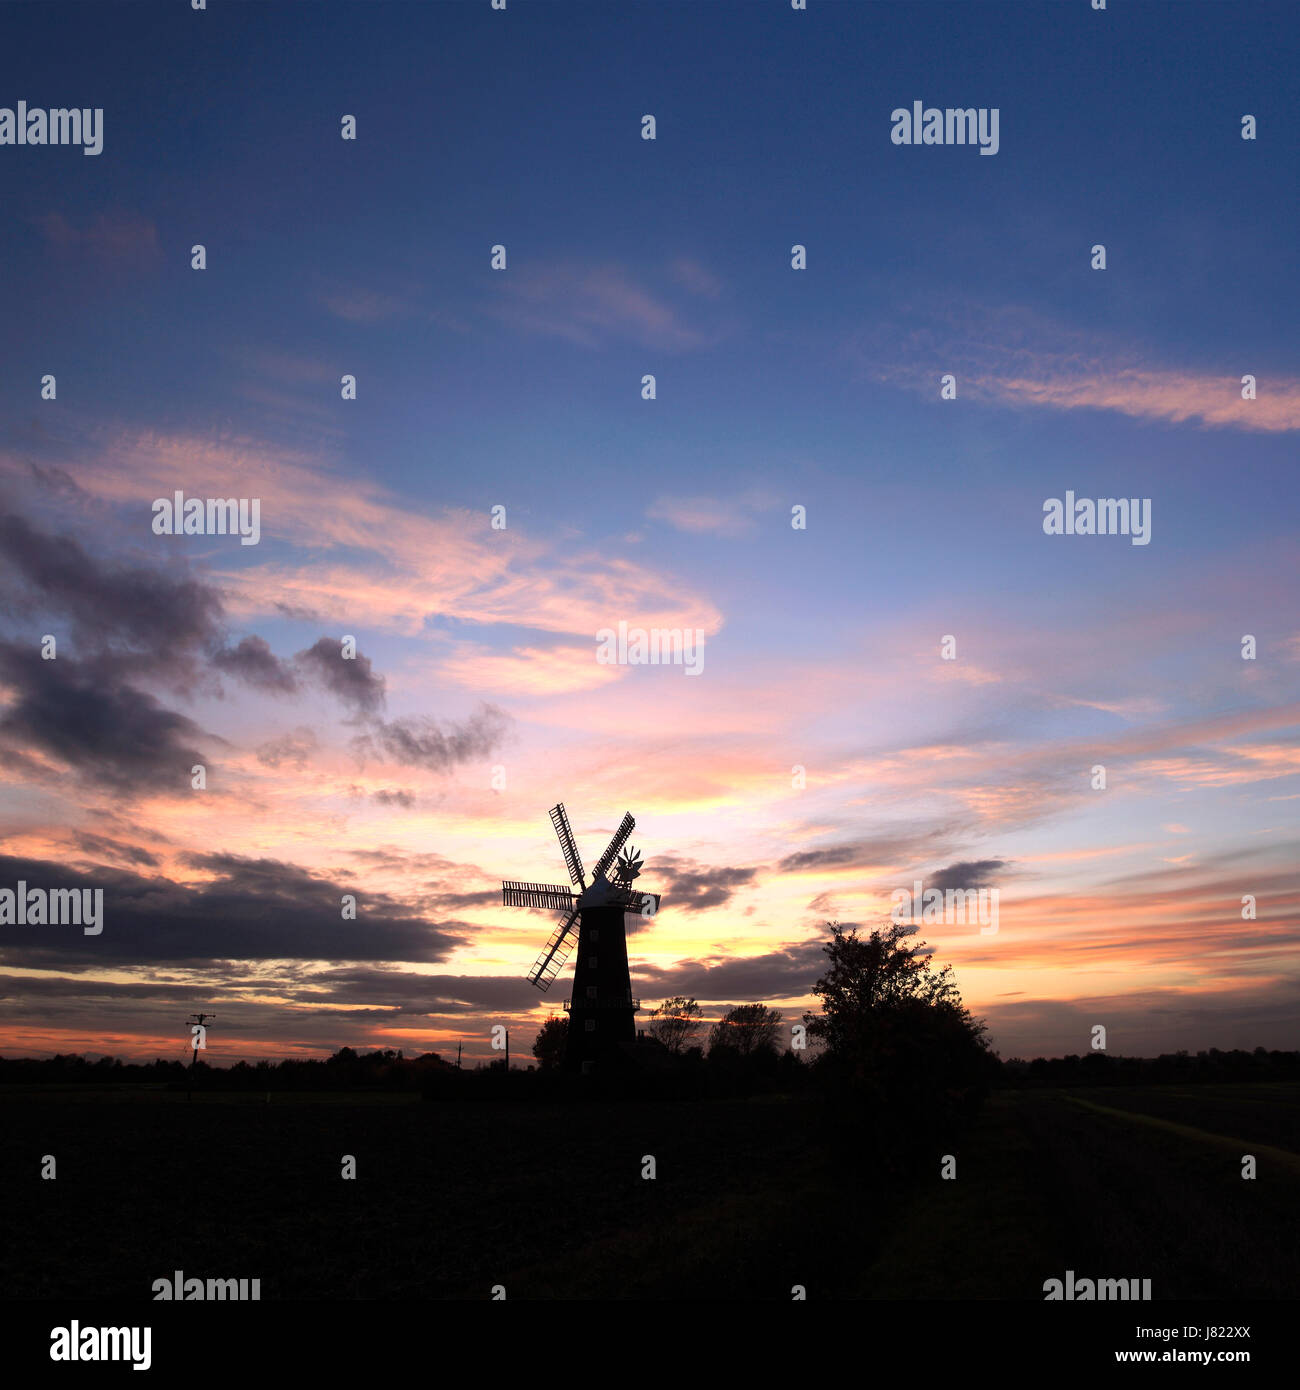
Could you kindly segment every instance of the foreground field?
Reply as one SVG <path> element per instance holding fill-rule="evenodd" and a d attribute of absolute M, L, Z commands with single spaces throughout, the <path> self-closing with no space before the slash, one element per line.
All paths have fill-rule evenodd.
<path fill-rule="evenodd" d="M 261 1278 L 263 1299 L 486 1299 L 501 1284 L 510 1298 L 788 1298 L 797 1283 L 813 1298 L 1042 1298 L 1043 1281 L 1072 1269 L 1082 1277 L 1151 1278 L 1155 1298 L 1294 1298 L 1300 1291 L 1300 1261 L 1289 1235 L 1300 1198 L 1294 1115 L 1300 1087 L 1259 1087 L 1001 1092 L 957 1155 L 957 1180 L 940 1181 L 940 1157 L 905 1181 L 873 1179 L 851 1150 L 825 1143 L 815 1103 L 781 1098 L 713 1102 L 570 1106 L 424 1103 L 408 1097 L 195 1097 L 146 1091 L 8 1092 L 0 1097 L 0 1180 L 8 1197 L 0 1276 L 3 1297 L 149 1297 L 152 1282 L 179 1269 L 192 1276 Z M 1240 1153 L 1257 1154 L 1259 1178 L 1242 1181 Z M 56 1156 L 57 1180 L 39 1179 L 43 1154 Z M 356 1181 L 340 1179 L 343 1155 L 356 1156 Z M 653 1181 L 642 1177 L 647 1155 L 656 1161 Z"/>

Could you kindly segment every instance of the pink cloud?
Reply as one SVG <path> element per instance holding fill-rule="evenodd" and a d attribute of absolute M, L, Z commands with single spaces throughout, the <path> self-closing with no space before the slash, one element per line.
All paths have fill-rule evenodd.
<path fill-rule="evenodd" d="M 577 543 L 574 536 L 533 535 L 520 525 L 494 532 L 487 515 L 453 511 L 422 515 L 371 480 L 342 476 L 313 455 L 239 436 L 207 437 L 115 428 L 89 438 L 77 480 L 92 497 L 134 510 L 136 535 L 148 535 L 151 501 L 180 488 L 191 496 L 243 496 L 260 498 L 263 543 L 282 540 L 309 553 L 310 559 L 251 561 L 249 550 L 238 555 L 239 566 L 220 573 L 229 609 L 238 617 L 302 610 L 326 617 L 345 614 L 355 623 L 415 636 L 433 614 L 481 624 L 508 624 L 595 641 L 597 631 L 623 620 L 648 627 L 697 628 L 712 636 L 722 628 L 722 616 L 712 603 L 652 565 Z M 5 455 L 0 470 L 21 476 L 27 471 L 21 460 Z"/>
<path fill-rule="evenodd" d="M 439 663 L 438 670 L 443 679 L 486 695 L 554 696 L 603 687 L 626 676 L 630 668 L 599 664 L 596 659 L 597 646 L 594 639 L 589 646 L 516 647 L 505 653 L 465 643 L 458 646 L 456 652 Z"/>
<path fill-rule="evenodd" d="M 970 378 L 970 384 L 984 394 L 1010 403 L 1066 410 L 1085 408 L 1112 410 L 1136 418 L 1164 420 L 1173 423 L 1197 422 L 1207 426 L 1229 426 L 1263 432 L 1283 432 L 1300 429 L 1300 378 L 1267 376 L 1257 382 L 1257 400 L 1242 400 L 1240 376 L 1157 368 L 1111 369 L 1096 359 L 1068 372 L 1049 359 L 1035 377 L 999 377 L 987 374 Z"/>

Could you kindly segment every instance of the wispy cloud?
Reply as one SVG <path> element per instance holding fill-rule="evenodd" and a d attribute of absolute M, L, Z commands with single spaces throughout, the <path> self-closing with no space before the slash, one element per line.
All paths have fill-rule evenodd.
<path fill-rule="evenodd" d="M 565 644 L 545 647 L 517 646 L 507 651 L 499 651 L 468 643 L 458 644 L 457 649 L 438 664 L 439 673 L 445 679 L 463 687 L 483 692 L 532 696 L 566 695 L 578 691 L 603 687 L 626 676 L 629 668 L 599 663 L 596 659 L 597 645 L 594 639 L 587 647 Z"/>
<path fill-rule="evenodd" d="M 723 288 L 721 280 L 696 259 L 688 256 L 679 256 L 670 264 L 669 271 L 674 280 L 693 294 L 715 300 L 719 298 Z"/>
<path fill-rule="evenodd" d="M 759 514 L 772 509 L 778 502 L 774 496 L 761 490 L 751 489 L 734 496 L 661 496 L 647 507 L 646 515 L 649 519 L 664 521 L 682 532 L 729 537 L 739 537 L 753 534 L 758 528 Z"/>
<path fill-rule="evenodd" d="M 80 227 L 74 225 L 60 212 L 52 211 L 34 219 L 48 246 L 63 252 L 84 252 L 104 262 L 149 262 L 161 254 L 158 232 L 154 222 L 140 214 L 117 209 L 99 213 Z"/>
<path fill-rule="evenodd" d="M 622 619 L 650 627 L 694 627 L 712 635 L 722 627 L 722 616 L 709 601 L 656 567 L 551 535 L 531 536 L 521 526 L 494 532 L 487 514 L 452 511 L 423 515 L 371 480 L 344 476 L 313 454 L 246 437 L 169 434 L 118 427 L 99 431 L 85 440 L 79 482 L 85 493 L 148 518 L 151 500 L 180 488 L 193 495 L 260 497 L 263 541 L 284 542 L 303 551 L 300 557 L 250 564 L 247 550 L 219 580 L 228 612 L 241 618 L 307 612 L 410 635 L 421 633 L 431 615 L 480 624 L 507 624 L 593 640 L 597 631 Z M 0 455 L 0 473 L 22 480 L 31 476 L 26 463 L 11 455 Z"/>
<path fill-rule="evenodd" d="M 1116 341 L 1103 334 L 1072 329 L 1018 306 L 962 306 L 915 310 L 905 331 L 893 332 L 876 325 L 853 336 L 848 352 L 873 378 L 937 396 L 940 374 L 954 373 L 960 397 L 1062 411 L 1089 409 L 1113 411 L 1133 418 L 1275 433 L 1300 429 L 1300 377 L 1270 371 L 1267 363 L 1233 361 L 1216 370 L 1152 359 L 1152 354 Z M 1242 399 L 1243 376 L 1255 376 L 1256 400 Z"/>
<path fill-rule="evenodd" d="M 1300 429 L 1300 379 L 1271 376 L 1257 382 L 1257 400 L 1243 400 L 1240 376 L 1154 367 L 1117 369 L 1098 359 L 1067 366 L 1046 356 L 1035 375 L 1000 377 L 987 374 L 970 378 L 970 384 L 984 394 L 1014 404 L 1069 410 L 1085 408 L 1117 411 L 1128 416 L 1176 423 L 1195 422 L 1208 426 L 1229 426 L 1262 432 L 1284 432 Z"/>
<path fill-rule="evenodd" d="M 685 351 L 709 345 L 714 335 L 684 320 L 683 315 L 666 299 L 632 278 L 621 266 L 610 264 L 596 267 L 562 265 L 531 271 L 511 269 L 501 281 L 502 300 L 492 308 L 494 313 L 521 330 L 565 338 L 582 346 L 595 347 L 622 337 L 656 349 Z"/>
<path fill-rule="evenodd" d="M 409 311 L 411 301 L 396 295 L 355 287 L 348 287 L 322 292 L 319 300 L 330 313 L 346 322 L 359 325 L 367 325 L 387 321 Z"/>

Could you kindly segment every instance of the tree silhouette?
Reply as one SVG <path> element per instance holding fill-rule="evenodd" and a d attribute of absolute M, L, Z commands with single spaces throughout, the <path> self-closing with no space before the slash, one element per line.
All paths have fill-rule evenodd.
<path fill-rule="evenodd" d="M 764 1052 L 775 1053 L 782 1017 L 780 1011 L 755 1003 L 735 1007 L 713 1026 L 710 1035 L 710 1051 L 734 1051 L 744 1059 Z"/>
<path fill-rule="evenodd" d="M 537 1060 L 541 1070 L 557 1069 L 563 1064 L 567 1043 L 568 1019 L 561 1016 L 551 1016 L 543 1024 L 532 1046 L 532 1052 Z"/>
<path fill-rule="evenodd" d="M 836 922 L 828 923 L 833 938 L 824 948 L 832 967 L 814 984 L 812 992 L 822 1000 L 822 1016 L 804 1015 L 810 1036 L 822 1041 L 830 1052 L 847 1056 L 860 1050 L 887 1012 L 909 1002 L 931 1007 L 954 1007 L 962 1011 L 959 992 L 951 979 L 951 965 L 936 973 L 931 966 L 932 956 L 922 941 L 908 942 L 915 929 L 905 924 L 892 922 L 883 930 L 873 930 L 866 939 L 860 938 L 855 928 L 846 931 Z"/>
<path fill-rule="evenodd" d="M 693 997 L 675 996 L 667 999 L 650 1013 L 646 1031 L 672 1053 L 679 1056 L 687 1049 L 702 1025 L 700 1006 Z"/>
<path fill-rule="evenodd" d="M 936 971 L 924 942 L 909 940 L 914 928 L 893 922 L 863 938 L 835 923 L 827 923 L 833 936 L 824 949 L 831 965 L 812 990 L 822 1000 L 822 1015 L 804 1015 L 810 1036 L 824 1045 L 816 1066 L 829 1092 L 842 1102 L 845 1115 L 868 1129 L 880 1154 L 888 1150 L 895 1157 L 918 1150 L 941 1138 L 946 1142 L 977 1107 L 998 1064 L 985 1039 L 985 1026 L 965 1010 L 948 966 Z"/>

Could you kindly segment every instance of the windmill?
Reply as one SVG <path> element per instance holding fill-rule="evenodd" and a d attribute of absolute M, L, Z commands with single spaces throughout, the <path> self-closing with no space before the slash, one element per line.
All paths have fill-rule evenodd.
<path fill-rule="evenodd" d="M 624 918 L 627 912 L 657 913 L 661 895 L 636 891 L 632 885 L 641 872 L 641 857 L 631 846 L 621 853 L 636 823 L 631 815 L 626 814 L 587 881 L 563 803 L 549 811 L 573 886 L 503 881 L 503 906 L 547 908 L 562 914 L 527 979 L 545 993 L 576 947 L 575 970 L 571 1000 L 565 1006 L 569 1014 L 566 1066 L 588 1074 L 622 1042 L 635 1041 L 635 1017 L 640 1002 L 632 997 Z"/>

